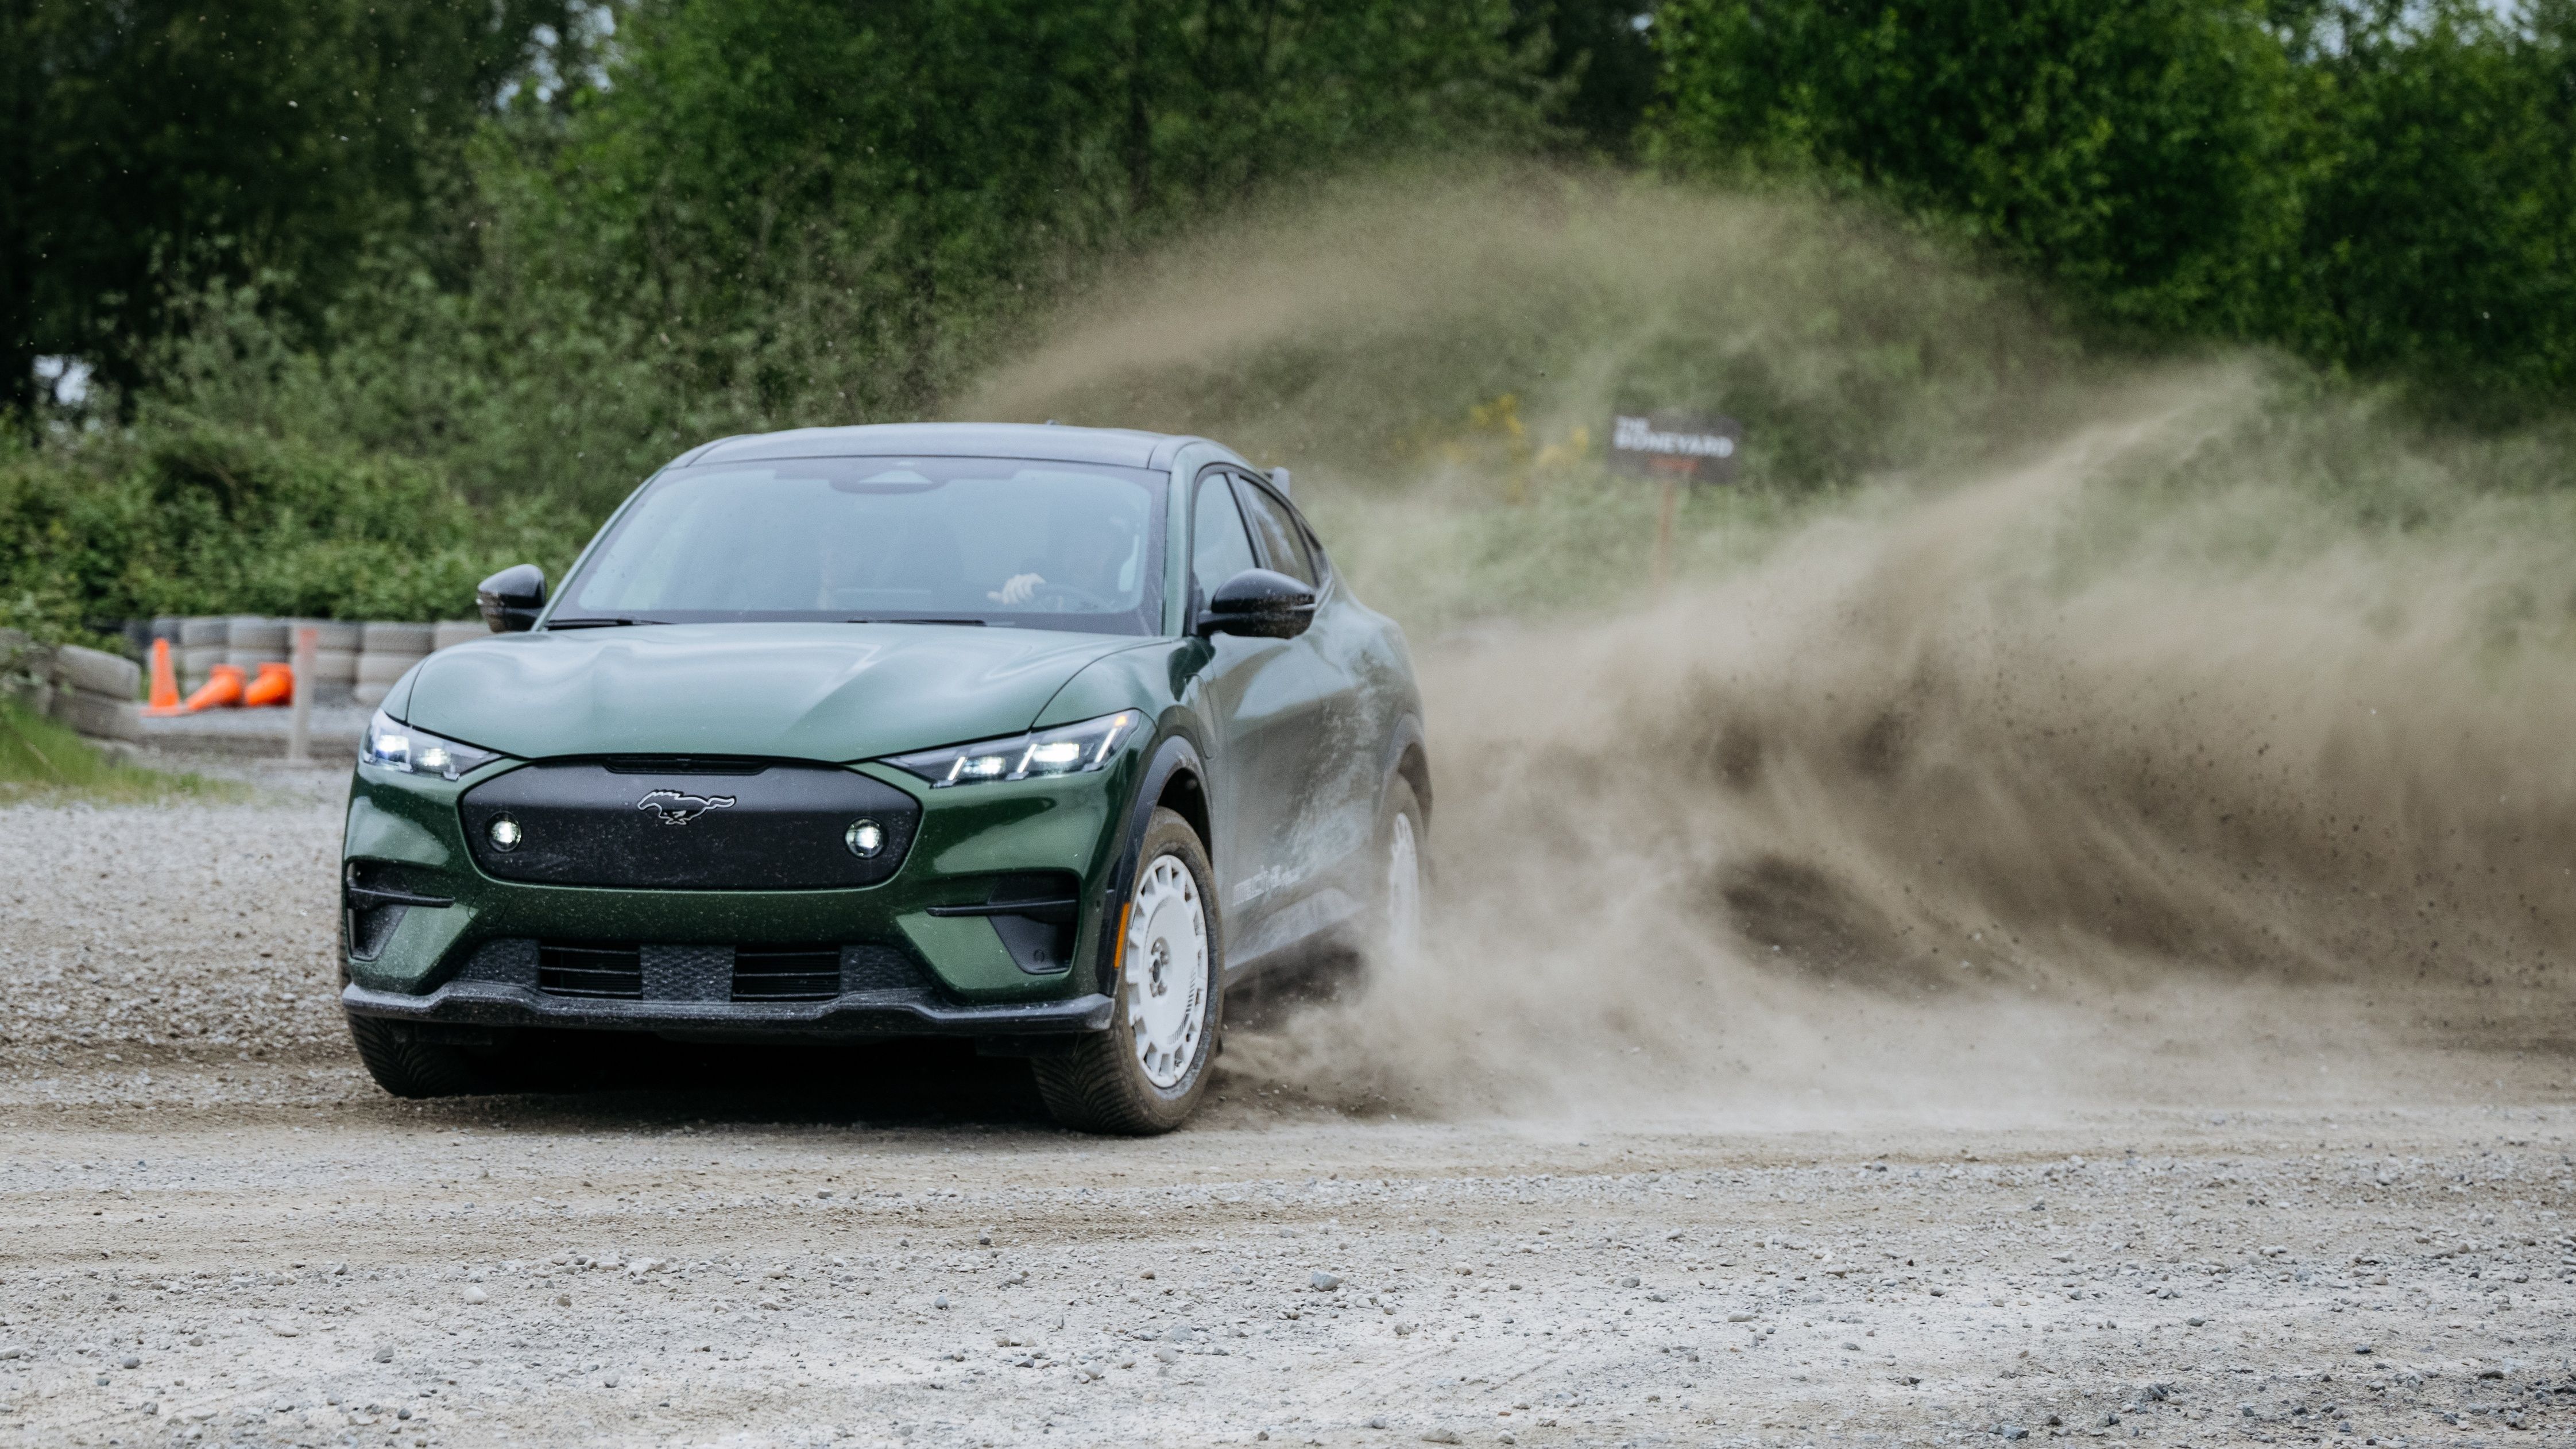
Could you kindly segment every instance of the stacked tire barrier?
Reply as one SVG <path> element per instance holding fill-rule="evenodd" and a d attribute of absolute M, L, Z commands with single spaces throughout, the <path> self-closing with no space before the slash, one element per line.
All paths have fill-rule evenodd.
<path fill-rule="evenodd" d="M 221 617 L 186 617 L 178 621 L 179 637 L 173 649 L 175 665 L 183 692 L 192 692 L 204 683 L 212 666 L 225 662 L 230 621 Z"/>
<path fill-rule="evenodd" d="M 291 654 L 296 629 L 313 628 L 317 634 L 311 685 L 314 703 L 326 705 L 349 702 L 356 684 L 361 644 L 361 626 L 354 622 L 302 619 L 290 621 L 289 646 Z"/>
<path fill-rule="evenodd" d="M 132 741 L 142 738 L 140 693 L 143 679 L 141 667 L 131 659 L 82 646 L 64 645 L 54 650 L 54 677 L 53 716 L 79 733 L 97 739 Z"/>
<path fill-rule="evenodd" d="M 370 707 L 380 704 L 392 686 L 409 669 L 432 651 L 436 626 L 425 623 L 368 622 L 360 626 L 360 642 L 352 697 L 358 704 Z"/>
<path fill-rule="evenodd" d="M 122 656 L 80 646 L 36 647 L 14 631 L 0 630 L 0 668 L 12 681 L 10 692 L 23 706 L 48 715 L 90 738 L 113 741 L 134 741 L 142 736 L 139 700 L 143 675 L 139 664 Z"/>
<path fill-rule="evenodd" d="M 312 628 L 316 647 L 309 678 L 299 682 L 317 705 L 379 705 L 397 680 L 429 653 L 489 634 L 480 620 L 370 623 L 254 616 L 166 616 L 126 622 L 125 636 L 147 652 L 152 641 L 168 641 L 183 693 L 196 691 L 217 664 L 232 664 L 254 679 L 263 663 L 291 664 L 298 630 Z M 0 629 L 0 697 L 66 724 L 85 736 L 104 741 L 135 741 L 146 737 L 142 709 L 144 665 L 119 654 L 78 646 L 38 647 L 17 631 Z"/>
<path fill-rule="evenodd" d="M 225 662 L 241 670 L 246 679 L 256 677 L 262 665 L 290 663 L 289 621 L 282 619 L 253 616 L 234 616 L 227 621 Z"/>
<path fill-rule="evenodd" d="M 190 694 L 203 685 L 215 664 L 232 664 L 254 679 L 263 663 L 292 664 L 297 630 L 312 628 L 317 638 L 310 678 L 301 682 L 317 705 L 378 705 L 403 674 L 431 652 L 488 635 L 482 621 L 363 622 L 245 616 L 166 616 L 125 625 L 129 639 L 168 641 L 181 690 Z M 134 739 L 141 735 L 142 665 L 118 655 L 81 647 L 38 648 L 13 631 L 0 630 L 0 684 L 26 708 L 67 721 L 84 733 L 107 739 Z"/>

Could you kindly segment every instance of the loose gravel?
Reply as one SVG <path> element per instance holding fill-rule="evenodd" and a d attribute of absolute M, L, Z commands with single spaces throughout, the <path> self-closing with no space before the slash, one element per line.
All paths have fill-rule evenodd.
<path fill-rule="evenodd" d="M 1192 1130 L 1149 1142 L 1077 1138 L 1045 1126 L 1013 1065 L 945 1055 L 648 1053 L 607 1091 L 419 1105 L 382 1098 L 353 1062 L 331 998 L 332 868 L 342 796 L 328 773 L 267 770 L 237 804 L 0 809 L 0 1303 L 0 1444 L 931 1444 L 1664 1445 L 1975 1444 L 2071 1436 L 2176 1443 L 2531 1444 L 2576 1441 L 2576 1227 L 2568 1222 L 2572 1117 L 2559 1060 L 2496 1052 L 2436 1102 L 2411 1095 L 2422 1065 L 2330 1107 L 2230 1101 L 2126 1111 L 1995 1102 L 1981 1114 L 1814 1108 L 1745 1122 L 1359 1120 L 1233 1076 Z"/>

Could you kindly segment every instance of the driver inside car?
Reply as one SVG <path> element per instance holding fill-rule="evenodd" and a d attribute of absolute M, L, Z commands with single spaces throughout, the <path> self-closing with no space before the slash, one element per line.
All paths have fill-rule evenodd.
<path fill-rule="evenodd" d="M 1133 538 L 1121 521 L 1096 515 L 1077 515 L 1057 524 L 1049 555 L 1031 559 L 986 598 L 1004 606 L 1036 605 L 1057 612 L 1077 612 L 1110 608 L 1123 593 L 1120 575 L 1133 552 Z"/>
<path fill-rule="evenodd" d="M 870 526 L 849 526 L 825 534 L 821 541 L 819 566 L 820 582 L 814 607 L 829 609 L 884 607 L 907 608 L 935 607 L 939 586 L 957 572 L 957 547 L 949 532 L 926 521 L 893 519 Z"/>

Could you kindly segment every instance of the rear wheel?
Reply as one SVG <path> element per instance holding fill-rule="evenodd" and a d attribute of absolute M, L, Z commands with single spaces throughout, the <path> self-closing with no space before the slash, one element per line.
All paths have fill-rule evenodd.
<path fill-rule="evenodd" d="M 1378 898 L 1371 948 L 1381 963 L 1406 964 L 1418 955 L 1422 944 L 1426 871 L 1424 859 L 1425 823 L 1419 802 L 1411 783 L 1399 776 L 1389 786 L 1385 820 L 1380 831 Z"/>
<path fill-rule="evenodd" d="M 1188 1118 L 1205 1092 L 1220 1023 L 1222 964 L 1211 887 L 1212 875 L 1203 846 L 1184 817 L 1158 807 L 1149 823 L 1131 893 L 1113 929 L 1124 929 L 1118 944 L 1111 1029 L 1084 1037 L 1072 1052 L 1034 1059 L 1035 1081 L 1052 1116 L 1066 1127 L 1093 1132 L 1142 1135 L 1171 1131 Z"/>

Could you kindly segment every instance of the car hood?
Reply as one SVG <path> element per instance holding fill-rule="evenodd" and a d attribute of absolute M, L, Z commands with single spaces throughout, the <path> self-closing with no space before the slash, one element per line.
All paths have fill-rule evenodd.
<path fill-rule="evenodd" d="M 497 636 L 439 651 L 417 668 L 403 711 L 404 721 L 421 729 L 521 758 L 620 753 L 701 753 L 845 761 L 1022 731 L 1071 676 L 1097 658 L 1152 642 L 1141 638 L 971 626 L 783 623 L 632 626 Z"/>

